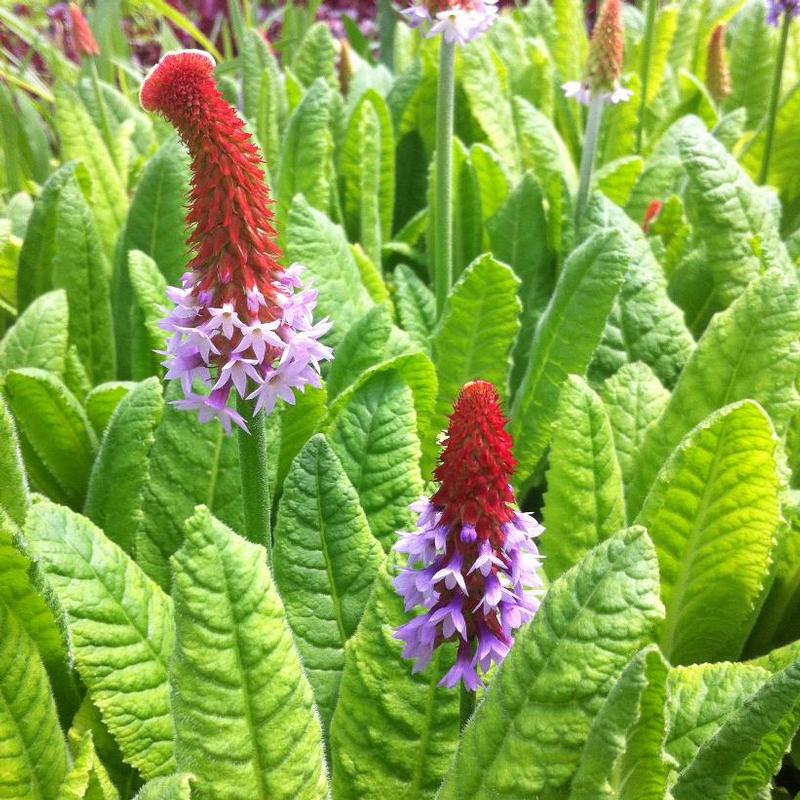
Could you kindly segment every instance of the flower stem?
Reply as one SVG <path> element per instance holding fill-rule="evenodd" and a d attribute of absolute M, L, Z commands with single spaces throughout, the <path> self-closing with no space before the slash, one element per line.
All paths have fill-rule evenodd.
<path fill-rule="evenodd" d="M 237 396 L 237 409 L 248 425 L 250 433 L 238 429 L 238 439 L 241 482 L 245 521 L 245 534 L 248 539 L 265 547 L 271 561 L 271 503 L 269 485 L 266 423 L 266 417 L 262 414 L 253 416 L 251 403 Z"/>
<path fill-rule="evenodd" d="M 580 181 L 576 204 L 576 228 L 579 227 L 589 198 L 593 169 L 595 160 L 599 134 L 605 100 L 602 91 L 593 90 L 588 115 L 584 139 L 580 171 Z"/>
<path fill-rule="evenodd" d="M 642 147 L 644 124 L 650 80 L 651 65 L 656 29 L 656 17 L 658 5 L 658 0 L 646 0 L 647 6 L 646 24 L 643 43 L 641 87 L 641 95 L 638 118 L 636 141 L 636 152 L 640 154 Z"/>
<path fill-rule="evenodd" d="M 452 282 L 453 260 L 452 171 L 452 143 L 454 120 L 454 93 L 455 45 L 442 40 L 441 44 L 436 116 L 435 230 L 434 281 L 438 316 L 442 313 Z"/>
<path fill-rule="evenodd" d="M 473 713 L 475 708 L 476 700 L 476 694 L 465 687 L 462 682 L 460 690 L 460 730 L 463 730 Z"/>
<path fill-rule="evenodd" d="M 781 87 L 790 26 L 792 17 L 789 12 L 785 10 L 783 18 L 780 43 L 775 68 L 767 120 L 766 139 L 758 183 L 763 184 L 767 181 L 772 155 L 776 123 L 781 91 Z"/>

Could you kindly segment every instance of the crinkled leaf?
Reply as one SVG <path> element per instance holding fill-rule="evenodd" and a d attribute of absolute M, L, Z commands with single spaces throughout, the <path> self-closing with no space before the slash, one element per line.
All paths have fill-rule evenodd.
<path fill-rule="evenodd" d="M 119 794 L 110 779 L 94 748 L 92 734 L 88 731 L 78 743 L 74 760 L 58 792 L 58 800 L 119 800 Z"/>
<path fill-rule="evenodd" d="M 331 34 L 329 27 L 324 22 L 317 22 L 309 27 L 293 55 L 291 66 L 294 74 L 304 86 L 310 86 L 318 79 L 323 79 L 334 90 L 338 85 L 336 67 L 337 45 Z"/>
<path fill-rule="evenodd" d="M 144 785 L 133 800 L 191 800 L 191 787 L 194 781 L 190 774 L 184 773 L 166 777 L 156 778 Z"/>
<path fill-rule="evenodd" d="M 15 423 L 8 407 L 0 395 L 0 510 L 5 511 L 18 526 L 23 524 L 29 501 L 29 489 Z"/>
<path fill-rule="evenodd" d="M 237 797 L 259 800 L 309 800 L 328 796 L 320 726 L 313 704 L 312 695 L 285 619 L 285 612 L 268 567 L 264 548 L 245 541 L 212 517 L 203 507 L 187 522 L 184 543 L 173 557 L 176 643 L 169 670 L 176 729 L 175 751 L 178 768 L 195 774 L 198 796 L 212 798 Z"/>

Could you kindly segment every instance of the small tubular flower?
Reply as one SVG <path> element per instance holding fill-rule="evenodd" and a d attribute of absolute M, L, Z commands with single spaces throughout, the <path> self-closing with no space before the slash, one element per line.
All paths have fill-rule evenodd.
<path fill-rule="evenodd" d="M 70 2 L 68 6 L 72 27 L 72 32 L 76 49 L 79 55 L 95 57 L 100 55 L 100 48 L 79 6 L 74 2 Z"/>
<path fill-rule="evenodd" d="M 318 294 L 302 284 L 303 267 L 296 264 L 285 270 L 280 265 L 270 200 L 258 152 L 238 115 L 219 93 L 213 78 L 214 59 L 204 52 L 189 50 L 165 55 L 143 82 L 139 98 L 144 109 L 161 114 L 174 126 L 192 156 L 192 182 L 187 223 L 191 231 L 188 241 L 193 257 L 179 287 L 170 287 L 166 295 L 174 306 L 160 324 L 171 336 L 164 352 L 167 378 L 181 383 L 185 399 L 174 403 L 180 409 L 197 412 L 202 423 L 217 418 L 229 434 L 234 424 L 247 430 L 245 420 L 228 405 L 232 391 L 255 402 L 255 412 L 270 413 L 279 398 L 293 404 L 297 390 L 320 385 L 320 362 L 333 358 L 331 349 L 318 340 L 331 328 L 327 319 L 314 324 L 313 314 Z M 196 382 L 211 390 L 208 394 L 194 392 Z"/>
<path fill-rule="evenodd" d="M 427 665 L 436 647 L 447 641 L 458 641 L 457 661 L 439 684 L 451 688 L 461 681 L 471 692 L 482 686 L 478 670 L 486 674 L 492 663 L 500 664 L 513 644 L 513 631 L 530 620 L 536 612 L 543 588 L 539 575 L 541 559 L 534 540 L 544 530 L 533 517 L 516 509 L 510 482 L 515 467 L 511 445 L 494 386 L 478 380 L 464 387 L 451 415 L 440 463 L 434 474 L 440 486 L 430 499 L 422 498 L 410 507 L 418 514 L 417 531 L 402 534 L 394 549 L 408 556 L 407 565 L 394 580 L 394 586 L 405 602 L 406 612 L 417 606 L 424 611 L 396 630 L 395 637 L 405 643 L 404 657 L 415 660 L 415 673 Z"/>
<path fill-rule="evenodd" d="M 767 0 L 767 20 L 769 24 L 775 27 L 779 26 L 781 18 L 784 13 L 788 15 L 792 18 L 800 16 L 800 0 Z"/>
<path fill-rule="evenodd" d="M 706 81 L 710 94 L 717 103 L 722 103 L 731 93 L 731 80 L 725 48 L 725 25 L 718 25 L 714 30 L 709 43 L 707 58 Z"/>
<path fill-rule="evenodd" d="M 412 28 L 426 27 L 428 39 L 441 34 L 447 43 L 463 45 L 473 40 L 488 30 L 494 22 L 498 11 L 497 4 L 498 0 L 413 0 L 412 4 L 400 11 Z"/>
<path fill-rule="evenodd" d="M 614 104 L 628 101 L 634 93 L 620 85 L 624 54 L 624 32 L 621 0 L 606 0 L 596 24 L 592 36 L 585 78 L 581 81 L 569 81 L 561 86 L 567 98 L 574 98 L 584 105 L 589 105 L 593 95 L 600 92 L 607 103 Z"/>

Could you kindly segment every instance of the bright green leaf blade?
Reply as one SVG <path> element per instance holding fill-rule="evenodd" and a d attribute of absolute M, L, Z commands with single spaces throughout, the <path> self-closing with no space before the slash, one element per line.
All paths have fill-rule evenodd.
<path fill-rule="evenodd" d="M 531 362 L 512 406 L 510 430 L 515 443 L 515 455 L 520 465 L 517 475 L 517 485 L 521 486 L 530 478 L 547 447 L 561 389 L 568 374 L 584 374 L 601 336 L 609 313 L 630 266 L 631 251 L 625 239 L 616 232 L 608 231 L 593 236 L 573 253 L 565 265 L 553 296 L 538 325 L 531 348 Z"/>
<path fill-rule="evenodd" d="M 308 28 L 299 45 L 294 52 L 291 64 L 293 72 L 304 86 L 310 86 L 318 79 L 323 79 L 332 90 L 338 87 L 338 82 L 336 70 L 337 44 L 331 34 L 329 27 L 322 22 L 316 22 Z"/>
<path fill-rule="evenodd" d="M 141 522 L 141 497 L 148 476 L 150 451 L 164 407 L 160 382 L 155 378 L 151 378 L 134 387 L 118 405 L 106 431 L 91 473 L 84 512 L 87 517 L 104 530 L 109 539 L 130 553 L 133 549 L 136 532 Z"/>
<path fill-rule="evenodd" d="M 128 255 L 127 275 L 131 285 L 132 299 L 135 307 L 132 311 L 132 330 L 129 338 L 118 339 L 119 347 L 130 347 L 130 370 L 134 377 L 146 377 L 154 373 L 160 374 L 162 368 L 157 351 L 164 351 L 167 335 L 159 325 L 164 315 L 163 310 L 167 287 L 167 283 L 158 266 L 151 258 L 139 251 L 133 250 Z"/>
<path fill-rule="evenodd" d="M 68 342 L 68 324 L 69 314 L 66 294 L 62 291 L 53 291 L 38 297 L 26 308 L 0 341 L 0 376 L 7 370 L 25 367 L 31 367 L 48 370 L 60 376 L 64 371 Z"/>
<path fill-rule="evenodd" d="M 800 401 L 794 378 L 800 365 L 800 349 L 796 346 L 800 332 L 800 289 L 795 279 L 772 270 L 755 281 L 731 307 L 712 321 L 689 361 L 658 424 L 653 426 L 646 436 L 637 460 L 636 474 L 627 495 L 629 515 L 635 516 L 662 465 L 686 433 L 716 410 L 736 401 L 749 398 L 761 404 L 769 415 L 779 435 L 784 432 Z"/>
<path fill-rule="evenodd" d="M 76 667 L 125 757 L 146 778 L 174 772 L 173 743 L 174 735 L 167 679 L 167 663 L 172 649 L 173 635 L 170 600 L 128 556 L 87 519 L 55 504 L 41 501 L 30 510 L 24 536 L 66 613 Z"/>
<path fill-rule="evenodd" d="M 186 774 L 180 774 L 172 776 L 157 778 L 145 784 L 133 800 L 191 800 L 191 787 L 193 782 L 193 776 Z"/>
<path fill-rule="evenodd" d="M 0 629 L 4 634 L 0 637 L 0 795 L 9 800 L 50 800 L 55 797 L 68 766 L 67 748 L 59 724 L 46 673 L 33 642 L 20 621 L 4 604 L 0 601 Z"/>
<path fill-rule="evenodd" d="M 8 407 L 0 395 L 0 510 L 5 511 L 17 525 L 23 525 L 29 501 L 29 490 L 15 423 Z"/>
<path fill-rule="evenodd" d="M 312 387 L 306 388 L 305 392 L 297 396 L 295 405 L 283 404 L 280 410 L 280 448 L 276 468 L 276 485 L 279 491 L 294 459 L 312 435 L 319 431 L 327 414 L 327 392 L 325 386 L 319 389 Z"/>
<path fill-rule="evenodd" d="M 321 434 L 310 440 L 296 458 L 285 481 L 275 533 L 274 554 L 275 579 L 286 607 L 286 612 L 326 728 L 333 714 L 344 660 L 344 645 L 354 633 L 363 612 L 383 556 L 379 542 L 371 534 L 357 495 L 334 451 Z"/>
<path fill-rule="evenodd" d="M 91 732 L 88 732 L 78 743 L 74 761 L 58 791 L 58 800 L 119 800 L 119 794 L 113 785 L 95 750 Z"/>
<path fill-rule="evenodd" d="M 206 509 L 200 507 L 188 522 L 183 547 L 173 556 L 176 645 L 170 673 L 176 724 L 176 756 L 179 768 L 195 774 L 198 796 L 210 798 L 239 798 L 251 800 L 321 800 L 328 796 L 320 727 L 312 701 L 312 695 L 285 619 L 283 606 L 272 580 L 263 548 L 243 540 L 212 517 Z"/>
<path fill-rule="evenodd" d="M 561 83 L 571 80 L 581 80 L 588 52 L 588 43 L 584 25 L 575 23 L 583 18 L 584 10 L 581 0 L 555 0 L 553 4 L 555 29 L 552 49 L 552 53 Z"/>
<path fill-rule="evenodd" d="M 394 292 L 393 297 L 401 327 L 408 333 L 414 343 L 424 352 L 430 353 L 432 333 L 436 322 L 435 299 L 428 287 L 409 266 L 401 264 L 394 271 Z"/>
<path fill-rule="evenodd" d="M 550 580 L 554 580 L 580 560 L 592 548 L 625 526 L 624 496 L 621 471 L 615 453 L 612 429 L 602 401 L 581 378 L 570 376 L 562 390 L 557 417 L 554 424 L 547 476 L 547 491 L 544 502 L 543 519 L 548 535 L 541 540 L 541 549 L 546 557 L 545 570 Z"/>
<path fill-rule="evenodd" d="M 599 545 L 561 579 L 552 584 L 534 620 L 517 635 L 515 644 L 499 669 L 486 696 L 465 729 L 452 766 L 438 797 L 443 800 L 466 797 L 476 800 L 535 797 L 541 800 L 563 797 L 578 763 L 593 721 L 619 674 L 651 635 L 653 626 L 661 616 L 656 553 L 644 529 L 633 527 Z"/>
<path fill-rule="evenodd" d="M 337 416 L 330 433 L 330 442 L 358 496 L 372 533 L 388 553 L 396 540 L 396 533 L 413 524 L 413 516 L 407 507 L 422 494 L 422 482 L 419 467 L 421 455 L 412 393 L 398 372 L 388 371 L 376 374 L 352 394 Z"/>
<path fill-rule="evenodd" d="M 684 664 L 737 658 L 755 620 L 758 602 L 764 590 L 781 517 L 779 496 L 782 489 L 775 458 L 777 439 L 764 410 L 750 401 L 719 410 L 687 435 L 662 469 L 637 519 L 648 528 L 658 553 L 666 621 L 660 640 L 665 655 L 674 663 Z"/>
<path fill-rule="evenodd" d="M 126 381 L 112 381 L 95 386 L 86 396 L 84 403 L 86 413 L 96 434 L 101 437 L 106 429 L 116 409 L 122 401 L 137 384 Z"/>
<path fill-rule="evenodd" d="M 378 575 L 375 589 L 356 633 L 346 647 L 339 702 L 331 726 L 331 748 L 333 755 L 333 793 L 342 800 L 360 800 L 366 797 L 383 797 L 401 800 L 432 800 L 445 774 L 458 739 L 458 702 L 456 693 L 436 686 L 444 670 L 440 666 L 443 650 L 438 650 L 430 666 L 423 673 L 412 674 L 410 662 L 402 658 L 402 645 L 393 635 L 394 630 L 408 619 L 401 600 L 392 586 L 389 573 L 383 568 Z"/>

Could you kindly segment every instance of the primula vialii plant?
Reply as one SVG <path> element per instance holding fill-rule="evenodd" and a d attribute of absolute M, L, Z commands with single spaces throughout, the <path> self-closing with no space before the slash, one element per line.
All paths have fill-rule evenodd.
<path fill-rule="evenodd" d="M 531 515 L 518 512 L 510 483 L 516 464 L 511 452 L 511 442 L 493 385 L 478 381 L 465 385 L 451 415 L 440 463 L 433 475 L 440 486 L 430 499 L 422 499 L 411 507 L 418 514 L 417 531 L 403 534 L 394 549 L 408 555 L 408 565 L 393 581 L 408 611 L 419 606 L 424 612 L 398 629 L 395 637 L 405 642 L 404 656 L 416 660 L 414 672 L 426 667 L 435 648 L 448 641 L 459 642 L 456 662 L 440 683 L 451 688 L 460 682 L 473 693 L 482 685 L 477 670 L 487 673 L 492 663 L 501 664 L 513 643 L 513 631 L 531 619 L 537 610 L 543 585 L 538 575 L 541 561 L 534 539 L 544 530 Z"/>

